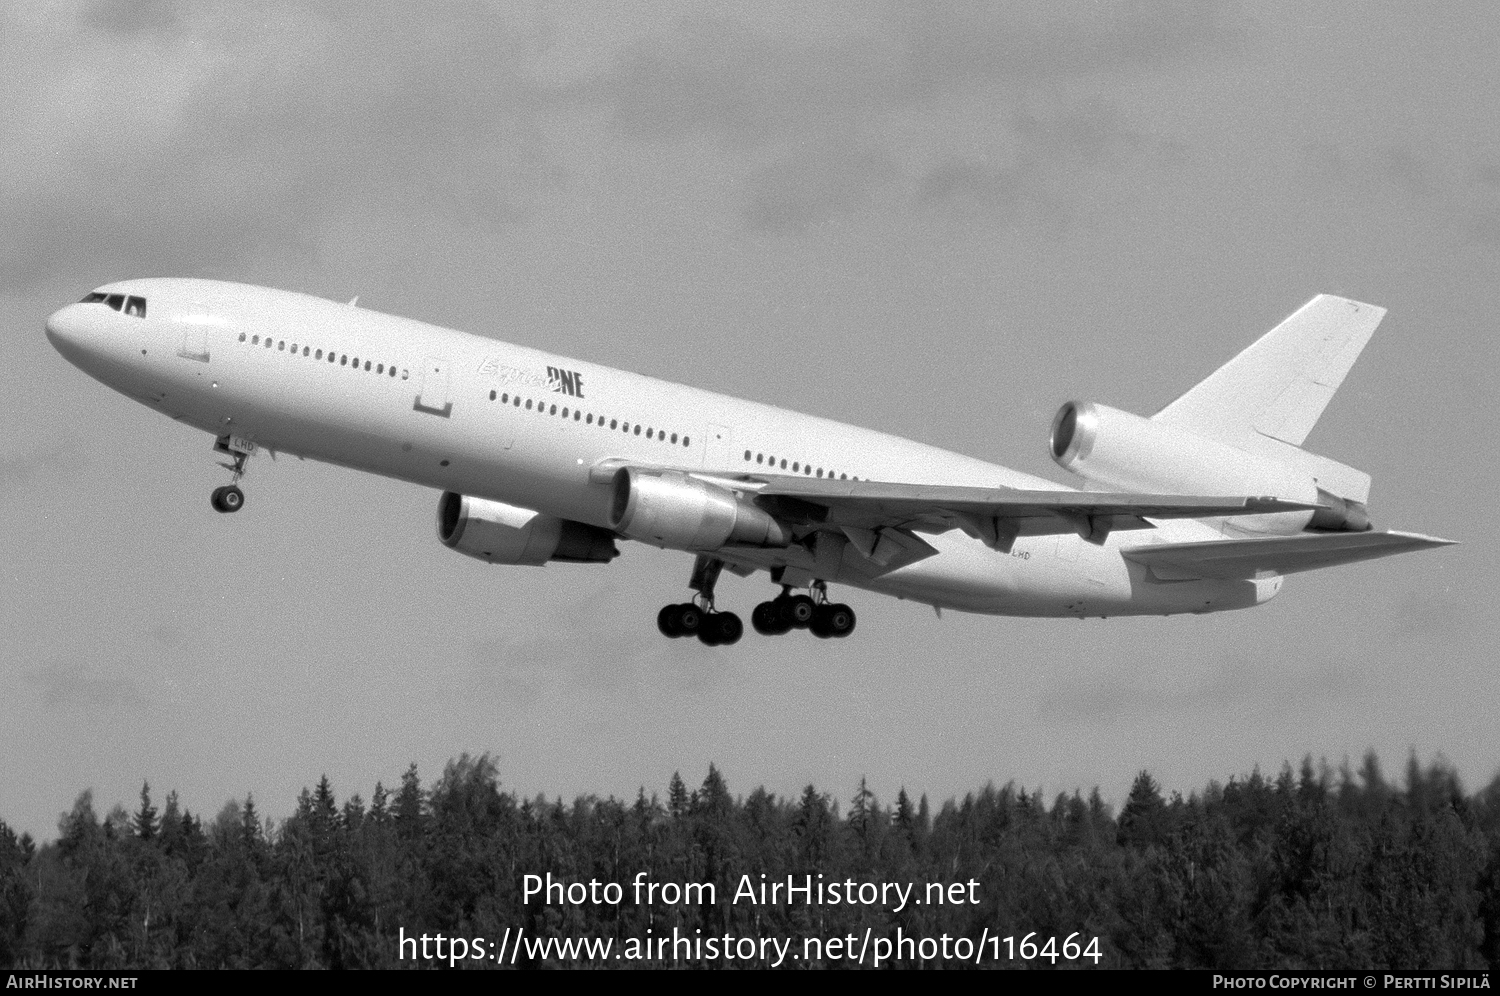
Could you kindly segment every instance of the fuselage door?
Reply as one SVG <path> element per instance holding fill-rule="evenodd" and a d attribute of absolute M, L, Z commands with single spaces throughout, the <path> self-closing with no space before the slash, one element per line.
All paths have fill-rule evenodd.
<path fill-rule="evenodd" d="M 720 425 L 710 424 L 707 428 L 704 450 L 703 468 L 709 470 L 727 470 L 732 468 L 732 456 L 733 442 L 730 428 Z"/>
<path fill-rule="evenodd" d="M 447 418 L 451 415 L 452 403 L 449 397 L 449 367 L 445 360 L 429 357 L 424 362 L 419 392 L 414 404 L 414 410 Z"/>
<path fill-rule="evenodd" d="M 208 362 L 210 357 L 207 339 L 207 329 L 202 326 L 190 325 L 184 328 L 182 339 L 177 352 L 178 357 L 203 362 Z"/>

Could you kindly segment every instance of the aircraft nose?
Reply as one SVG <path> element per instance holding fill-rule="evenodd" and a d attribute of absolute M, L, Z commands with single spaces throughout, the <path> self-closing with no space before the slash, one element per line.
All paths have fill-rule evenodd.
<path fill-rule="evenodd" d="M 71 304 L 56 311 L 47 317 L 44 324 L 46 336 L 56 349 L 62 350 L 69 346 L 77 347 L 81 336 L 81 330 L 78 313 L 79 305 Z"/>

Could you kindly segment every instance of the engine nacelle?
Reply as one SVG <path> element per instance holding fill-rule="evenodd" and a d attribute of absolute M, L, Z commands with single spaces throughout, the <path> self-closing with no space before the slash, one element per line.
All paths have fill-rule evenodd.
<path fill-rule="evenodd" d="M 1055 463 L 1089 481 L 1118 491 L 1211 496 L 1272 496 L 1286 500 L 1314 504 L 1321 502 L 1320 491 L 1311 477 L 1275 460 L 1097 403 L 1068 402 L 1062 407 L 1053 421 L 1050 450 Z M 1251 532 L 1290 534 L 1309 526 L 1315 513 L 1309 511 L 1230 517 L 1230 527 Z M 1324 523 L 1341 516 L 1318 512 Z"/>
<path fill-rule="evenodd" d="M 613 535 L 608 530 L 497 502 L 444 492 L 440 499 L 437 515 L 438 537 L 443 544 L 460 553 L 491 563 L 514 565 L 541 565 L 549 561 L 607 563 L 619 554 Z"/>
<path fill-rule="evenodd" d="M 678 472 L 646 473 L 627 467 L 615 473 L 609 523 L 615 530 L 633 539 L 680 550 L 711 551 L 730 544 L 785 548 L 793 541 L 789 530 L 771 515 L 727 490 Z"/>

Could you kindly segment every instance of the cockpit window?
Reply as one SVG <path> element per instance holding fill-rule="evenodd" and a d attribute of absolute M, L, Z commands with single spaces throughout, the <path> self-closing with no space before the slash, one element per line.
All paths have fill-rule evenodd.
<path fill-rule="evenodd" d="M 116 294 L 109 294 L 98 291 L 93 291 L 83 297 L 80 303 L 102 303 L 116 311 L 122 311 L 128 315 L 141 318 L 146 317 L 146 300 L 143 296 Z"/>

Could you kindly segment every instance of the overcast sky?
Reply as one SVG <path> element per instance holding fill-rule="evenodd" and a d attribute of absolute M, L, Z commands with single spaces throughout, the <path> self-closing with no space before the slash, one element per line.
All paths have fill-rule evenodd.
<path fill-rule="evenodd" d="M 1490 504 L 1499 490 L 1495 328 L 1500 308 L 1500 12 L 1484 4 L 747 4 L 260 4 L 121 1 L 7 4 L 0 19 L 0 543 L 0 819 L 47 839 L 79 790 L 133 806 L 143 779 L 205 815 L 252 791 L 266 814 L 286 816 L 299 790 L 327 772 L 340 798 L 394 783 L 412 760 L 430 780 L 460 751 L 495 753 L 505 787 L 529 795 L 662 793 L 674 769 L 696 784 L 714 761 L 735 790 L 793 794 L 810 782 L 847 800 L 863 775 L 886 802 L 903 786 L 939 801 L 991 781 L 1121 798 L 1141 767 L 1182 792 L 1309 754 L 1336 765 L 1376 748 L 1389 770 L 1444 755 L 1474 789 L 1500 769 L 1497 575 Z M 486 567 L 435 541 L 435 492 L 309 462 L 252 460 L 246 511 L 228 518 L 210 510 L 207 492 L 225 481 L 204 435 L 114 393 L 65 362 L 42 337 L 44 315 L 102 282 L 156 275 L 217 277 L 295 289 L 897 433 L 1063 481 L 1045 453 L 1050 417 L 1070 397 L 1151 414 L 1320 291 L 1358 297 L 1391 312 L 1307 444 L 1372 474 L 1375 523 L 1455 538 L 1465 545 L 1295 577 L 1262 609 L 1198 618 L 1072 621 L 971 617 L 835 588 L 861 616 L 851 640 L 747 637 L 731 649 L 661 639 L 655 609 L 684 598 L 691 557 L 629 545 L 611 566 Z M 720 599 L 743 613 L 776 590 L 764 577 L 723 582 Z"/>

